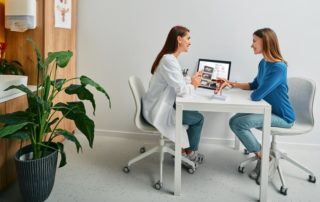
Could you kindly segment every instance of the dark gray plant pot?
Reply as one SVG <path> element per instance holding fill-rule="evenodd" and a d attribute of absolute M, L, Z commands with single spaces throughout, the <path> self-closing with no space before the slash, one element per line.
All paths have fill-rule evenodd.
<path fill-rule="evenodd" d="M 40 159 L 32 160 L 20 160 L 21 156 L 30 154 L 32 151 L 31 145 L 29 145 L 24 147 L 17 152 L 15 157 L 17 176 L 20 190 L 22 197 L 25 202 L 42 202 L 48 198 L 52 190 L 54 184 L 56 171 L 58 151 L 52 151 L 46 156 Z"/>

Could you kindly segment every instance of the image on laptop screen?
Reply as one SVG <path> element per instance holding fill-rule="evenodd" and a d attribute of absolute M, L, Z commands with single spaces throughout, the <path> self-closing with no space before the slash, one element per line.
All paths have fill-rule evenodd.
<path fill-rule="evenodd" d="M 201 82 L 199 87 L 210 89 L 214 90 L 216 86 L 216 82 L 215 82 L 217 77 L 222 78 L 229 80 L 231 67 L 231 61 L 212 60 L 210 59 L 200 59 L 199 58 L 197 71 L 203 71 L 202 76 Z"/>

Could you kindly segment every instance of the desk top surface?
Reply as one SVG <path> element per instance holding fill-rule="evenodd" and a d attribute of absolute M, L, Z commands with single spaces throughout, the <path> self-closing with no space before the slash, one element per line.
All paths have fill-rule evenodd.
<path fill-rule="evenodd" d="M 192 105 L 193 104 L 201 105 L 202 104 L 211 104 L 225 106 L 233 106 L 231 105 L 240 106 L 245 106 L 266 107 L 271 107 L 267 102 L 263 100 L 259 101 L 252 101 L 250 98 L 251 91 L 246 90 L 234 89 L 224 89 L 223 91 L 223 95 L 227 97 L 225 98 L 227 99 L 223 100 L 212 98 L 214 94 L 212 90 L 198 88 L 192 95 L 188 95 L 184 97 L 177 97 L 176 99 L 176 103 L 179 104 L 184 104 L 184 105 L 188 104 Z"/>

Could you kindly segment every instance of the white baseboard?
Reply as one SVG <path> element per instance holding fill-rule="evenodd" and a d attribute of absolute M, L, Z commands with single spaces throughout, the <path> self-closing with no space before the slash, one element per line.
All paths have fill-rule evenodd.
<path fill-rule="evenodd" d="M 153 141 L 157 141 L 159 137 L 159 136 L 154 134 L 146 133 L 131 131 L 121 131 L 111 130 L 95 129 L 95 134 L 99 136 L 106 136 L 113 137 L 130 139 L 134 139 L 148 141 L 152 142 Z M 313 150 L 320 150 L 320 144 L 308 144 L 302 143 L 282 142 L 278 142 L 279 147 L 283 149 L 292 149 Z M 216 144 L 220 145 L 233 146 L 234 144 L 234 139 L 213 138 L 209 137 L 202 137 L 201 140 L 201 144 Z M 243 148 L 242 144 L 240 148 Z"/>

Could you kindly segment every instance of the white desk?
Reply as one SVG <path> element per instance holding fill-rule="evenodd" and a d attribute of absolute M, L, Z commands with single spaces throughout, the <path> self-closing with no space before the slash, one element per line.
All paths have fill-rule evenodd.
<path fill-rule="evenodd" d="M 203 93 L 185 97 L 176 97 L 176 131 L 175 154 L 174 181 L 174 195 L 181 195 L 181 143 L 182 121 L 182 110 L 192 110 L 214 112 L 221 112 L 244 113 L 250 113 L 263 114 L 264 118 L 262 142 L 262 160 L 261 171 L 260 198 L 260 202 L 267 202 L 268 169 L 269 159 L 269 151 L 271 116 L 271 107 L 268 103 L 264 101 L 256 102 L 250 100 L 250 91 L 248 91 L 237 89 L 228 89 L 223 91 L 227 95 L 227 99 L 225 100 L 210 99 L 209 90 L 207 94 Z M 227 122 L 226 125 L 227 128 Z"/>

